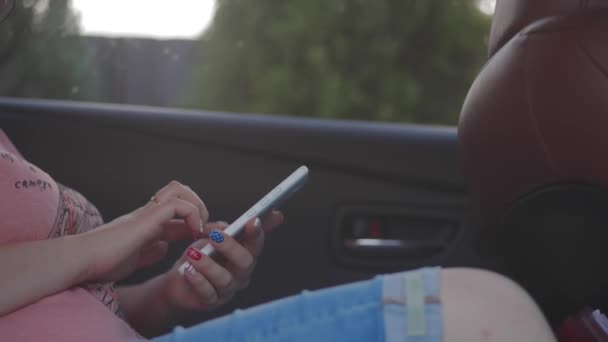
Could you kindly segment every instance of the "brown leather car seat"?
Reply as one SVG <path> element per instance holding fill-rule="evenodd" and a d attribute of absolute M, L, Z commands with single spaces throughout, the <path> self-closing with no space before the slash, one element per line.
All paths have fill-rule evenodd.
<path fill-rule="evenodd" d="M 525 287 L 537 300 L 552 323 L 557 323 L 567 314 L 591 304 L 607 310 L 608 304 L 608 0 L 498 0 L 489 43 L 489 59 L 472 86 L 463 107 L 459 126 L 460 152 L 468 188 L 479 210 L 485 229 L 479 240 L 480 251 L 498 258 L 501 271 L 509 275 Z"/>

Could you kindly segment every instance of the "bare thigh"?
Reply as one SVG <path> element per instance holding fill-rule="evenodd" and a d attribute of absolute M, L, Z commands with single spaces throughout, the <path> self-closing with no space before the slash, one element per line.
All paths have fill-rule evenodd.
<path fill-rule="evenodd" d="M 473 342 L 480 341 L 503 342 L 547 342 L 556 340 L 549 326 L 540 310 L 531 298 L 522 288 L 512 281 L 498 274 L 482 270 L 461 268 L 442 270 L 441 293 L 443 316 L 443 330 L 444 342 Z"/>

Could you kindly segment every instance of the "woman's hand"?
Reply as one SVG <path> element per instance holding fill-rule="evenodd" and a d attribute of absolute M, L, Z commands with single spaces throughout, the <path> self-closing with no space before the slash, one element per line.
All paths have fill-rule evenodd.
<path fill-rule="evenodd" d="M 108 279 L 119 279 L 127 275 L 139 266 L 153 264 L 165 256 L 167 249 L 167 241 L 189 238 L 199 239 L 203 236 L 201 226 L 206 228 L 205 238 L 194 242 L 184 255 L 171 270 L 143 283 L 119 288 L 121 306 L 129 323 L 140 331 L 154 334 L 171 324 L 179 313 L 194 310 L 207 310 L 218 306 L 227 301 L 239 290 L 247 286 L 257 258 L 262 251 L 265 235 L 283 222 L 283 215 L 279 212 L 273 212 L 265 216 L 257 226 L 252 219 L 247 225 L 244 233 L 236 240 L 220 232 L 228 226 L 224 223 L 205 224 L 208 214 L 204 204 L 192 190 L 174 181 L 156 194 L 147 205 L 92 232 L 89 247 L 100 249 L 93 253 L 98 261 L 91 278 Z M 205 243 L 213 243 L 222 261 L 216 261 L 197 252 Z M 190 262 L 196 272 L 180 274 L 177 268 L 186 261 Z M 224 237 L 216 242 L 207 239 L 210 230 L 214 236 Z"/>
<path fill-rule="evenodd" d="M 174 180 L 162 189 L 144 206 L 132 212 L 89 232 L 82 234 L 82 243 L 88 251 L 87 256 L 91 265 L 87 280 L 118 280 L 127 276 L 139 267 L 155 263 L 164 257 L 167 249 L 167 241 L 182 239 L 188 236 L 195 239 L 201 237 L 204 224 L 208 218 L 208 212 L 203 202 L 190 188 Z"/>
<path fill-rule="evenodd" d="M 206 224 L 209 215 L 203 201 L 188 187 L 174 181 L 161 190 L 144 206 L 107 224 L 82 235 L 82 245 L 91 253 L 86 253 L 92 266 L 87 280 L 118 280 L 127 276 L 139 267 L 153 264 L 161 260 L 166 254 L 168 241 L 190 238 L 196 240 L 170 271 L 141 285 L 123 289 L 121 301 L 127 309 L 131 321 L 147 321 L 170 316 L 183 311 L 211 309 L 225 303 L 239 290 L 247 286 L 257 258 L 262 251 L 265 235 L 283 222 L 283 214 L 275 211 L 265 216 L 257 226 L 252 219 L 247 225 L 244 233 L 237 240 L 222 233 L 228 224 L 222 223 Z M 198 250 L 207 243 L 212 243 L 219 254 L 221 261 L 217 261 L 201 254 Z M 186 260 L 192 265 L 194 272 L 179 273 L 178 268 Z M 206 225 L 207 234 L 211 229 L 214 237 L 222 237 L 214 241 L 203 237 L 203 229 Z M 154 306 L 154 310 L 146 312 L 143 303 Z"/>
<path fill-rule="evenodd" d="M 213 309 L 223 304 L 232 298 L 236 292 L 244 288 L 248 285 L 258 257 L 263 249 L 265 234 L 270 232 L 280 225 L 284 219 L 282 213 L 275 211 L 265 216 L 262 220 L 252 219 L 247 223 L 244 234 L 236 240 L 222 232 L 228 225 L 224 223 L 217 223 L 209 224 L 211 238 L 202 239 L 192 244 L 169 272 L 165 274 L 163 290 L 169 308 L 174 312 L 195 310 L 197 311 Z M 199 249 L 207 243 L 212 243 L 220 256 L 218 261 L 199 252 Z M 187 261 L 193 266 L 190 271 L 185 271 L 183 275 L 178 272 L 178 268 Z"/>

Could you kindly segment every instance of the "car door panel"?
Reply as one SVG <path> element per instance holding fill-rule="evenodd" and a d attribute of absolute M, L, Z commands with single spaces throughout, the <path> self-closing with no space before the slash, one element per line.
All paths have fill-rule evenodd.
<path fill-rule="evenodd" d="M 476 255 L 472 243 L 478 229 L 471 218 L 458 163 L 456 129 L 452 128 L 254 115 L 187 111 L 173 109 L 0 98 L 0 125 L 29 160 L 51 174 L 56 180 L 80 191 L 97 206 L 108 221 L 145 203 L 155 191 L 174 178 L 188 185 L 201 195 L 209 209 L 213 220 L 233 220 L 302 163 L 310 168 L 309 183 L 285 205 L 286 221 L 280 229 L 269 236 L 250 286 L 225 307 L 215 312 L 188 317 L 186 322 L 191 323 L 226 313 L 238 307 L 245 307 L 296 293 L 304 289 L 315 289 L 368 278 L 375 274 L 403 270 L 427 265 L 462 266 L 483 266 L 485 262 Z M 377 220 L 391 223 L 391 228 L 372 237 L 399 237 L 408 250 L 354 250 L 345 247 L 345 240 L 367 236 L 365 223 Z M 167 259 L 159 265 L 136 273 L 127 282 L 139 281 L 168 268 L 187 246 L 186 242 L 172 245 Z M 351 233 L 349 223 L 358 218 L 359 233 Z M 426 248 L 441 245 L 437 250 Z"/>

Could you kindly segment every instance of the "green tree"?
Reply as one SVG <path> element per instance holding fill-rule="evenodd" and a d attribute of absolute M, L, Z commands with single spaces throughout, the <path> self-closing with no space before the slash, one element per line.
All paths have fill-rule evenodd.
<path fill-rule="evenodd" d="M 201 70 L 195 71 L 191 95 L 186 102 L 186 106 L 216 110 L 391 121 L 446 124 L 455 124 L 466 93 L 475 75 L 485 60 L 486 39 L 491 19 L 479 11 L 474 0 L 294 0 L 286 1 L 264 0 L 218 0 L 216 13 L 212 26 L 200 38 Z"/>
<path fill-rule="evenodd" d="M 0 23 L 0 96 L 70 99 L 86 100 L 96 98 L 98 77 L 91 65 L 92 59 L 88 52 L 83 38 L 79 37 L 79 18 L 71 11 L 70 0 L 48 0 L 44 1 L 26 0 L 22 1 L 16 0 L 14 9 L 6 19 Z"/>

